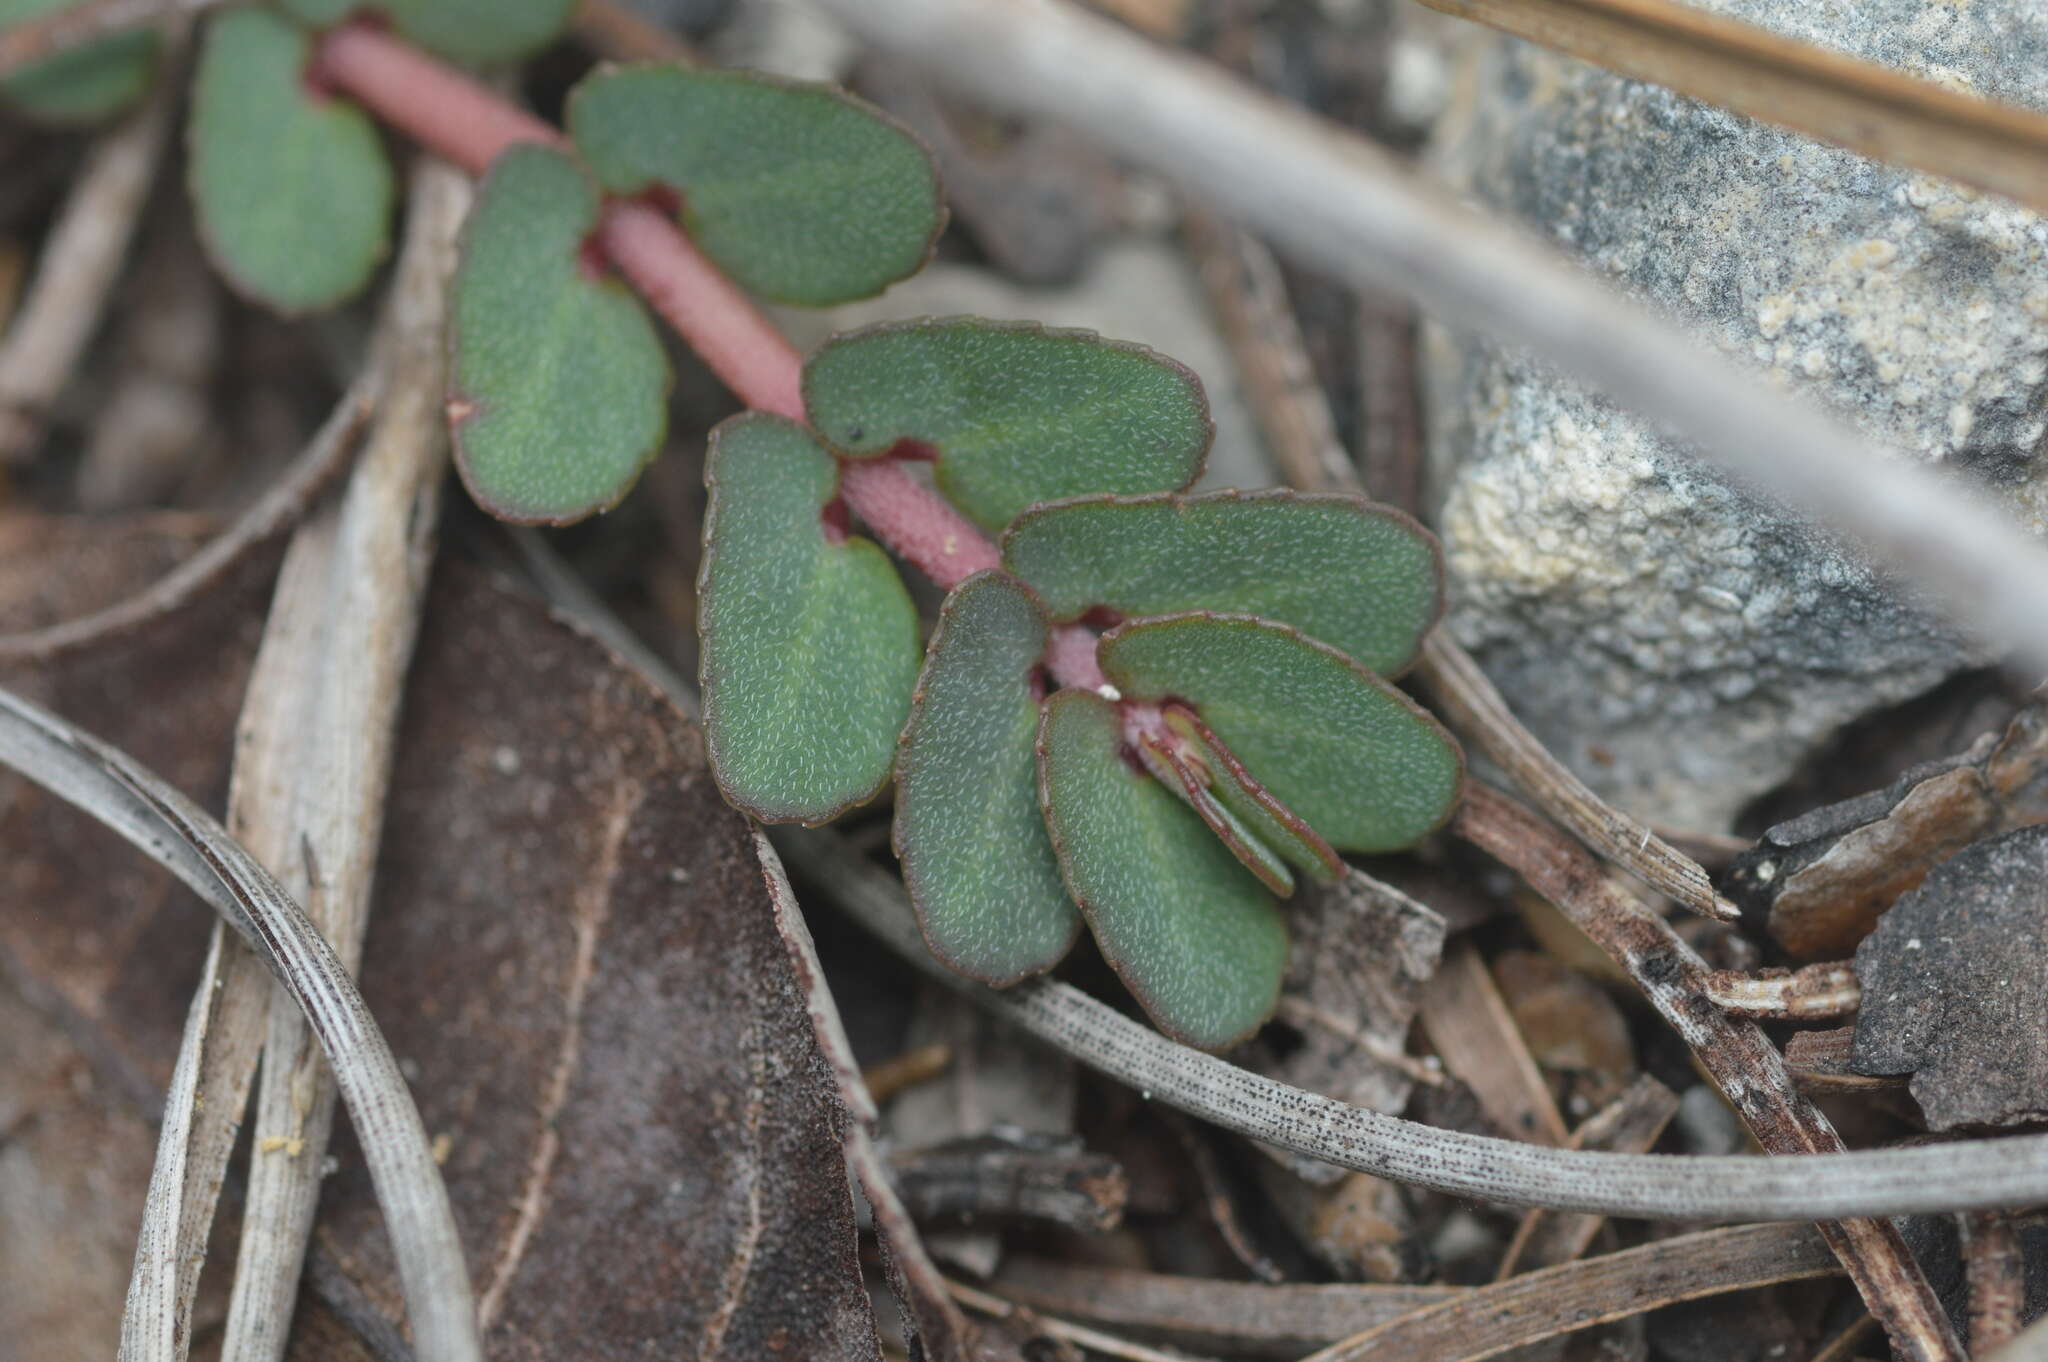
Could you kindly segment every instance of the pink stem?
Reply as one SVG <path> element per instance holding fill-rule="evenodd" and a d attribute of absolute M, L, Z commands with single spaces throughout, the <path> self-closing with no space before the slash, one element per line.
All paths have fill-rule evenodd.
<path fill-rule="evenodd" d="M 802 357 L 775 326 L 691 243 L 667 214 L 641 201 L 611 200 L 600 219 L 596 238 L 613 263 L 744 404 L 801 421 L 805 418 L 801 389 Z M 517 108 L 487 87 L 373 25 L 352 22 L 330 32 L 319 42 L 309 76 L 314 82 L 348 95 L 441 156 L 479 177 L 506 148 L 526 142 L 568 149 L 569 141 L 559 130 Z M 975 572 L 1000 566 L 999 551 L 980 530 L 891 459 L 842 460 L 842 493 L 850 508 L 893 552 L 948 590 Z M 1059 684 L 1097 690 L 1107 684 L 1095 657 L 1096 634 L 1082 625 L 1055 627 L 1047 666 Z"/>
<path fill-rule="evenodd" d="M 929 576 L 942 589 L 948 591 L 972 574 L 1000 566 L 1000 556 L 994 544 L 953 507 L 912 478 L 900 462 L 886 459 L 842 459 L 840 489 L 850 509 L 886 540 L 893 552 Z"/>
<path fill-rule="evenodd" d="M 474 176 L 480 176 L 506 147 L 523 142 L 567 148 L 568 140 L 558 129 L 514 106 L 489 88 L 373 25 L 357 22 L 331 30 L 318 42 L 309 76 L 314 83 L 350 95 L 391 124 Z"/>
<path fill-rule="evenodd" d="M 606 207 L 597 236 L 606 253 L 653 307 L 746 405 L 801 421 L 806 419 L 801 391 L 802 357 L 771 321 L 694 246 L 667 214 L 639 201 L 614 200 Z M 954 515 L 950 506 L 940 503 L 947 515 Z"/>

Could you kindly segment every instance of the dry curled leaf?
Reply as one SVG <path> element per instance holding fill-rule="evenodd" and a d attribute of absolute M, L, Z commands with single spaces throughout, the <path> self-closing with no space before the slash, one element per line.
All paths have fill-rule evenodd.
<path fill-rule="evenodd" d="M 1729 891 L 1751 916 L 1766 917 L 1771 935 L 1792 954 L 1810 960 L 1849 953 L 1900 895 L 1920 884 L 1932 869 L 1973 842 L 2048 820 L 2048 708 L 2038 703 L 2021 710 L 1999 736 L 1988 735 L 1963 754 L 1916 767 L 1887 788 L 1815 810 L 1770 828 L 1730 872 Z"/>

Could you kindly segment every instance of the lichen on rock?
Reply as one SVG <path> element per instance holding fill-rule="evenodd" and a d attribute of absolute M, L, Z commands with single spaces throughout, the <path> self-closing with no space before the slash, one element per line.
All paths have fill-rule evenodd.
<path fill-rule="evenodd" d="M 1701 829 L 1719 828 L 1849 719 L 1920 693 L 1985 654 L 1945 628 L 1850 546 L 1730 484 L 1643 423 L 1532 359 L 1465 337 L 1433 333 L 1425 350 L 1433 474 L 1455 602 L 1451 624 L 1534 729 L 1604 794 L 1644 816 Z M 1506 38 L 1472 43 L 1431 155 L 1438 168 L 1485 207 L 1520 220 L 1638 299 L 1684 322 L 1708 345 L 1840 413 L 1881 443 L 1985 485 L 2037 533 L 2048 529 L 2048 226 L 2038 214 L 1923 174 L 1894 169 Z M 1976 93 L 2048 107 L 2048 14 L 2020 0 L 1959 6 L 1913 0 L 1718 0 L 1706 7 Z"/>

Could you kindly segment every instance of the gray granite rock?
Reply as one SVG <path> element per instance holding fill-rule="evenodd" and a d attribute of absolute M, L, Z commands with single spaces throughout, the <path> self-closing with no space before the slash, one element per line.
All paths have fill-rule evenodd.
<path fill-rule="evenodd" d="M 1427 343 L 1432 469 L 1456 601 L 1451 623 L 1530 725 L 1602 793 L 1645 817 L 1715 830 L 1849 719 L 1921 692 L 1981 656 L 1902 597 L 1876 563 L 1727 483 L 1639 422 L 1527 357 L 1438 333 Z M 1520 219 L 1637 297 L 1682 319 L 1709 345 L 1834 408 L 1893 447 L 1986 484 L 2038 533 L 2048 512 L 2048 225 L 2037 215 L 1924 175 L 1895 170 L 1509 40 L 1488 36 L 1466 48 L 1432 154 L 1438 168 L 1482 205 Z M 1978 93 L 2048 106 L 2048 11 L 2033 0 L 1706 0 L 1706 7 Z"/>

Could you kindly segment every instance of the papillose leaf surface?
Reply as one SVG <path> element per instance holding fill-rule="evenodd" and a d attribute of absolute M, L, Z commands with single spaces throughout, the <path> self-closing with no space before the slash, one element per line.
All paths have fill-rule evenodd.
<path fill-rule="evenodd" d="M 306 25 L 318 28 L 324 28 L 338 24 L 352 13 L 364 7 L 363 0 L 275 0 L 277 8 Z"/>
<path fill-rule="evenodd" d="M 1056 620 L 1072 620 L 1100 605 L 1129 617 L 1207 610 L 1257 615 L 1293 626 L 1384 676 L 1398 675 L 1412 663 L 1442 607 L 1440 552 L 1434 536 L 1400 511 L 1351 495 L 1273 491 L 1127 497 L 1093 496 L 1031 508 L 1011 525 L 1002 539 L 1005 567 L 1032 585 Z"/>
<path fill-rule="evenodd" d="M 282 312 L 295 313 L 332 306 L 360 289 L 386 253 L 393 192 L 393 175 L 371 119 L 349 101 L 315 95 L 302 80 L 312 41 L 302 29 L 265 9 L 243 8 L 218 14 L 208 25 L 196 76 L 189 129 L 189 182 L 203 239 L 218 268 L 241 292 Z"/>
<path fill-rule="evenodd" d="M 720 787 L 735 805 L 767 821 L 821 822 L 872 796 L 888 779 L 920 664 L 917 613 L 894 567 L 874 543 L 856 536 L 830 544 L 820 516 L 837 494 L 838 464 L 805 429 L 781 417 L 752 412 L 732 419 L 715 430 L 706 464 L 710 494 L 699 588 L 702 702 L 708 748 Z"/>
<path fill-rule="evenodd" d="M 1038 743 L 1040 790 L 1062 871 L 1105 956 L 1160 1030 L 1185 1043 L 1214 1051 L 1246 1038 L 1269 1017 L 1277 1001 L 1287 953 L 1286 930 L 1275 901 L 1182 801 L 1126 760 L 1116 706 L 1091 692 L 1069 689 L 1050 697 L 1044 708 Z"/>
<path fill-rule="evenodd" d="M 387 20 L 406 38 L 458 63 L 475 67 L 515 62 L 537 52 L 565 30 L 575 10 L 575 0 L 305 0 L 280 0 L 280 7 L 301 22 L 317 28 L 330 27 L 358 12 L 373 11 Z"/>
<path fill-rule="evenodd" d="M 1337 849 L 1371 853 L 1404 848 L 1442 824 L 1454 806 L 1463 780 L 1463 753 L 1439 723 L 1397 690 L 1335 650 L 1283 625 L 1247 616 L 1185 614 L 1133 621 L 1106 633 L 1098 650 L 1104 673 L 1128 697 L 1184 700 L 1267 790 Z"/>
<path fill-rule="evenodd" d="M 878 456 L 907 439 L 936 454 L 936 484 L 965 514 L 993 533 L 1034 502 L 1098 492 L 1127 493 L 1170 491 L 1188 486 L 1200 473 L 1213 430 L 1200 380 L 1181 364 L 1139 346 L 1104 339 L 1090 332 L 1051 330 L 1032 324 L 957 318 L 879 325 L 827 341 L 806 365 L 802 387 L 810 418 L 825 440 L 850 457 Z"/>
<path fill-rule="evenodd" d="M 616 279 L 592 277 L 579 264 L 579 249 L 598 219 L 601 199 L 597 187 L 567 155 L 530 144 L 509 149 L 491 166 L 465 228 L 451 315 L 452 374 L 451 421 L 458 469 L 475 500 L 499 518 L 529 523 L 567 523 L 616 505 L 660 447 L 665 425 L 669 367 L 653 324 L 637 298 Z"/>
<path fill-rule="evenodd" d="M 836 89 L 743 72 L 638 66 L 604 70 L 581 83 L 569 103 L 568 126 L 579 151 L 608 192 L 629 197 L 659 187 L 680 196 L 682 228 L 723 271 L 748 291 L 777 302 L 821 307 L 873 295 L 921 267 L 946 219 L 934 166 L 917 139 L 879 112 Z"/>
<path fill-rule="evenodd" d="M 1047 632 L 1042 610 L 1026 588 L 1000 572 L 973 576 L 952 591 L 941 610 L 898 756 L 894 842 L 925 939 L 935 956 L 963 974 L 1002 986 L 1057 964 L 1078 937 L 1082 920 L 1064 885 L 1038 800 L 1035 749 L 1040 703 L 1036 673 Z"/>
<path fill-rule="evenodd" d="M 83 123 L 109 117 L 134 103 L 146 91 L 155 72 L 160 49 L 159 36 L 145 27 L 89 42 L 27 65 L 0 82 L 0 104 L 36 119 L 60 123 Z M 0 0 L 0 31 L 84 2 L 80 0 Z"/>

